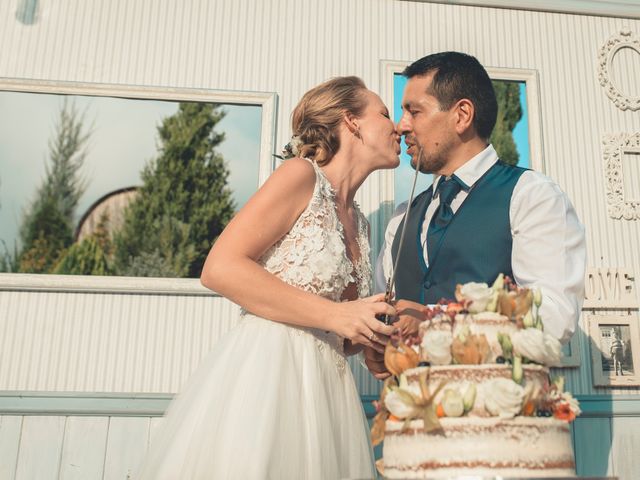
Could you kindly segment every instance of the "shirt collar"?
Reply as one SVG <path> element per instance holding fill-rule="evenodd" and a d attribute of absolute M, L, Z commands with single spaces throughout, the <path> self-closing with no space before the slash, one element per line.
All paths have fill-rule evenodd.
<path fill-rule="evenodd" d="M 493 147 L 490 143 L 485 149 L 473 157 L 456 170 L 453 175 L 459 180 L 464 190 L 468 191 L 498 160 L 498 155 Z M 435 198 L 437 187 L 443 176 L 437 175 L 433 183 L 433 195 Z"/>

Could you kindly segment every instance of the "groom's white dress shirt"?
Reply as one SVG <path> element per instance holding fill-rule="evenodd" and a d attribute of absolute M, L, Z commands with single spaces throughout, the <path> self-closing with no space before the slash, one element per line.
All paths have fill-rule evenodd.
<path fill-rule="evenodd" d="M 586 250 L 584 229 L 568 197 L 553 180 L 536 171 L 526 171 L 520 177 L 513 191 L 509 210 L 511 234 L 513 239 L 511 260 L 514 279 L 519 286 L 540 288 L 543 298 L 540 314 L 544 322 L 545 330 L 566 343 L 575 331 L 582 306 L 584 294 L 584 281 L 586 265 Z M 391 247 L 397 230 L 408 205 L 405 201 L 397 208 L 386 229 L 384 243 L 376 264 L 375 279 L 375 291 L 383 292 L 392 269 Z M 456 176 L 472 189 L 475 184 L 499 158 L 493 147 L 489 146 L 454 172 Z M 421 240 L 425 262 L 428 266 L 428 260 L 426 236 L 429 223 L 440 202 L 436 193 L 427 209 L 421 231 Z M 454 214 L 466 198 L 468 192 L 462 189 L 450 204 Z M 442 177 L 437 175 L 434 180 L 435 188 Z"/>

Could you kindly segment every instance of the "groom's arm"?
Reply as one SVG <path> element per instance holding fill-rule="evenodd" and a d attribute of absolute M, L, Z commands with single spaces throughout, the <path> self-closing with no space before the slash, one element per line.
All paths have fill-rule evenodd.
<path fill-rule="evenodd" d="M 377 258 L 374 275 L 374 293 L 381 293 L 386 291 L 386 285 L 393 269 L 393 261 L 391 251 L 394 239 L 403 215 L 407 207 L 407 202 L 402 202 L 395 210 L 385 230 L 384 241 L 381 249 Z"/>
<path fill-rule="evenodd" d="M 513 239 L 512 252 L 512 269 L 516 283 L 525 287 L 540 289 L 543 297 L 540 314 L 544 323 L 545 330 L 563 342 L 567 342 L 575 331 L 580 314 L 584 295 L 584 281 L 586 266 L 586 249 L 584 228 L 578 218 L 575 210 L 568 197 L 555 182 L 538 172 L 524 172 L 514 190 L 510 214 Z"/>

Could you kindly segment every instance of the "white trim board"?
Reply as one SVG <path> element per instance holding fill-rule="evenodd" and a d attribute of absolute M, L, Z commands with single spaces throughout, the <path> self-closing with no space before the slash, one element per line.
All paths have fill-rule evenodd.
<path fill-rule="evenodd" d="M 31 415 L 84 416 L 163 416 L 173 397 L 173 394 L 119 394 L 97 393 L 55 392 L 6 392 L 0 392 L 0 415 Z"/>
<path fill-rule="evenodd" d="M 616 1 L 604 0 L 564 0 L 560 2 L 556 0 L 402 0 L 426 3 L 437 3 L 451 5 L 457 5 L 535 11 L 558 13 L 627 18 L 640 19 L 640 0 L 620 0 Z"/>
<path fill-rule="evenodd" d="M 0 393 L 0 415 L 49 415 L 72 416 L 162 416 L 175 395 L 167 394 L 124 393 L 120 394 L 71 392 L 42 392 L 6 391 Z M 576 395 L 583 412 L 580 418 L 622 416 L 640 417 L 640 397 L 633 395 Z M 370 395 L 360 395 L 365 410 L 371 410 L 370 403 L 378 397 Z"/>
<path fill-rule="evenodd" d="M 201 285 L 199 279 L 166 278 L 99 276 L 63 275 L 39 274 L 0 273 L 0 291 L 40 291 L 74 293 L 117 293 L 176 295 L 221 296 Z"/>

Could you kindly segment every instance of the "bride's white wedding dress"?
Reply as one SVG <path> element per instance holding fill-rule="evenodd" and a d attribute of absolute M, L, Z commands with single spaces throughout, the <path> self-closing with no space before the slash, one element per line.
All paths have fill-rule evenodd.
<path fill-rule="evenodd" d="M 358 392 L 343 352 L 343 339 L 332 332 L 294 327 L 243 312 L 239 324 L 221 339 L 190 380 L 186 388 L 171 405 L 161 431 L 152 444 L 139 478 L 147 480 L 226 479 L 306 479 L 375 478 L 375 472 L 367 425 Z M 316 183 L 310 203 L 290 231 L 260 258 L 260 265 L 287 283 L 338 302 L 349 283 L 357 282 L 359 297 L 369 296 L 371 272 L 366 220 L 358 209 L 360 259 L 354 266 L 346 255 L 342 226 L 337 217 L 333 189 L 320 168 L 312 161 L 316 174 Z"/>

